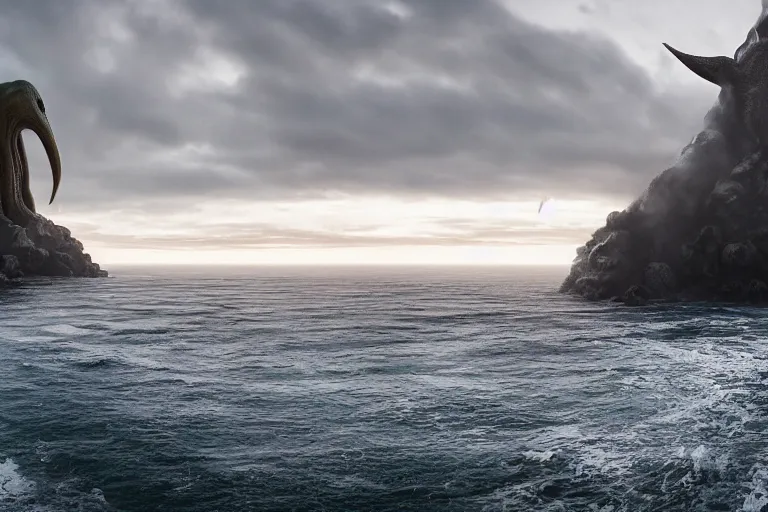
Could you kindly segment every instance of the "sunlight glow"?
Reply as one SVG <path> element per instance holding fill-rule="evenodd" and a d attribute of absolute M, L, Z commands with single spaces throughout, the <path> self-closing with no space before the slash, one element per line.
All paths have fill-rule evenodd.
<path fill-rule="evenodd" d="M 423 246 L 350 247 L 340 248 L 292 248 L 245 250 L 150 250 L 114 249 L 90 242 L 96 250 L 92 251 L 108 270 L 108 264 L 119 265 L 167 265 L 180 264 L 203 265 L 447 265 L 451 266 L 466 265 L 567 265 L 574 259 L 576 246 L 525 246 L 503 247 L 465 246 L 441 247 Z"/>
<path fill-rule="evenodd" d="M 168 89 L 171 94 L 176 97 L 195 92 L 213 92 L 234 89 L 246 73 L 246 67 L 229 56 L 225 55 L 211 47 L 202 47 L 197 51 L 195 61 L 184 63 L 168 83 Z"/>
<path fill-rule="evenodd" d="M 336 199 L 287 202 L 267 202 L 196 200 L 185 198 L 178 204 L 147 205 L 131 210 L 46 212 L 56 222 L 68 226 L 89 249 L 95 261 L 111 264 L 287 264 L 468 265 L 567 265 L 574 259 L 575 251 L 617 206 L 603 203 L 580 201 L 552 201 L 538 213 L 539 201 L 495 202 L 477 202 L 457 200 L 406 200 L 381 197 L 349 197 Z M 169 210 L 152 214 L 153 209 L 162 207 Z"/>

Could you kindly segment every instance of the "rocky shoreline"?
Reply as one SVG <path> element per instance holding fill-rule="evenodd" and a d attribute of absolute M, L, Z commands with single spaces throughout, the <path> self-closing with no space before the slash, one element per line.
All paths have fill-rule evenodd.
<path fill-rule="evenodd" d="M 625 210 L 609 214 L 604 225 L 579 249 L 560 291 L 593 300 L 612 300 L 630 305 L 640 305 L 656 301 L 714 301 L 768 303 L 768 123 L 763 122 L 768 116 L 768 65 L 768 9 L 767 5 L 733 57 L 702 57 L 686 54 L 666 45 L 675 57 L 697 75 L 721 87 L 718 100 L 705 118 L 703 131 L 686 146 L 675 164 L 654 178 L 644 193 Z"/>
<path fill-rule="evenodd" d="M 590 300 L 611 300 L 631 305 L 642 305 L 652 301 L 716 301 L 768 303 L 768 186 L 768 158 L 759 152 L 750 155 L 732 169 L 729 176 L 717 180 L 699 208 L 683 222 L 681 212 L 668 222 L 669 233 L 664 233 L 664 226 L 636 204 L 626 210 L 609 214 L 604 227 L 597 230 L 586 244 L 579 248 L 569 275 L 561 286 L 560 292 L 577 294 Z"/>
<path fill-rule="evenodd" d="M 85 253 L 82 243 L 73 237 L 67 228 L 59 226 L 38 214 L 35 219 L 25 228 L 16 225 L 8 219 L 0 216 L 0 288 L 19 285 L 25 275 L 34 276 L 67 277 L 108 277 L 108 272 L 92 261 L 90 255 Z"/>

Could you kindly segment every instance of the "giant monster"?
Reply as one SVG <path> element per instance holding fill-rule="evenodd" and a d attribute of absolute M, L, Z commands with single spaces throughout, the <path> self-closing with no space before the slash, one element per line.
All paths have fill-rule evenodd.
<path fill-rule="evenodd" d="M 0 287 L 19 283 L 22 276 L 103 277 L 107 275 L 84 251 L 83 245 L 72 237 L 69 230 L 52 222 L 36 212 L 35 203 L 31 192 L 29 168 L 21 131 L 30 130 L 38 136 L 48 157 L 53 177 L 53 189 L 49 201 L 53 202 L 61 180 L 61 164 L 58 148 L 46 114 L 44 102 L 35 87 L 27 81 L 19 80 L 0 84 Z"/>
<path fill-rule="evenodd" d="M 705 117 L 704 128 L 683 150 L 675 164 L 653 179 L 645 191 L 623 211 L 609 214 L 604 225 L 578 250 L 569 274 L 561 286 L 561 292 L 576 294 L 591 300 L 613 300 L 635 305 L 668 300 L 701 301 L 768 302 L 768 129 L 768 7 L 762 13 L 733 58 L 726 56 L 705 57 L 688 54 L 665 44 L 666 48 L 696 75 L 720 87 L 717 102 Z"/>

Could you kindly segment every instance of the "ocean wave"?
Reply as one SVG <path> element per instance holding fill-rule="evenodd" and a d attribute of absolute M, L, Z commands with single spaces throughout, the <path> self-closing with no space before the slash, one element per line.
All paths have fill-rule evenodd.
<path fill-rule="evenodd" d="M 579 302 L 555 294 L 560 275 L 552 275 L 552 290 L 541 290 L 542 279 L 483 269 L 477 276 L 432 270 L 422 275 L 401 270 L 343 279 L 335 274 L 308 276 L 306 268 L 295 274 L 221 276 L 209 279 L 203 274 L 150 277 L 146 270 L 108 280 L 22 288 L 0 319 L 0 355 L 4 373 L 0 383 L 0 505 L 55 510 L 275 510 L 296 508 L 386 510 L 707 510 L 757 510 L 768 505 L 768 441 L 764 440 L 768 386 L 764 345 L 768 332 L 761 309 L 698 305 L 661 305 L 639 310 Z"/>

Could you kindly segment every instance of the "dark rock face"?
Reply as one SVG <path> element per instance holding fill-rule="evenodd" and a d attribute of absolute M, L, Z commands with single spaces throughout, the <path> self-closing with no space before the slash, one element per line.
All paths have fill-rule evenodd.
<path fill-rule="evenodd" d="M 48 219 L 38 215 L 25 229 L 0 215 L 0 288 L 21 283 L 19 279 L 25 276 L 88 277 L 107 277 L 107 272 L 91 261 L 90 255 L 84 252 L 83 245 L 73 237 L 67 228 L 56 225 Z"/>
<path fill-rule="evenodd" d="M 580 295 L 591 300 L 601 300 L 621 296 L 626 304 L 641 305 L 654 299 L 714 300 L 768 302 L 768 205 L 768 189 L 754 187 L 752 183 L 766 178 L 766 159 L 750 155 L 748 161 L 739 163 L 737 175 L 731 174 L 727 179 L 713 180 L 710 193 L 701 198 L 699 207 L 693 207 L 694 214 L 688 216 L 682 211 L 665 211 L 660 218 L 642 210 L 642 203 L 635 203 L 623 212 L 614 212 L 609 215 L 605 227 L 597 230 L 590 241 L 578 250 L 570 274 L 561 287 L 561 291 Z"/>
<path fill-rule="evenodd" d="M 646 267 L 643 282 L 650 296 L 660 297 L 664 297 L 674 293 L 677 289 L 677 279 L 672 269 L 667 263 L 659 262 L 653 262 Z"/>
<path fill-rule="evenodd" d="M 677 162 L 652 180 L 645 192 L 623 211 L 609 213 L 605 224 L 578 250 L 569 274 L 561 286 L 561 292 L 576 294 L 591 300 L 614 300 L 633 305 L 641 305 L 658 300 L 718 300 L 768 303 L 768 138 L 761 120 L 768 119 L 768 103 L 748 95 L 756 91 L 768 91 L 768 5 L 729 65 L 730 72 L 711 76 L 722 82 L 718 101 L 706 116 L 704 129 L 683 150 Z M 682 62 L 708 80 L 706 73 L 697 71 L 684 58 Z M 719 62 L 705 60 L 705 66 L 717 66 Z M 732 74 L 737 77 L 732 85 L 727 81 Z"/>
<path fill-rule="evenodd" d="M 621 298 L 621 299 L 625 304 L 635 306 L 643 305 L 647 304 L 651 296 L 650 290 L 640 285 L 631 285 Z"/>

